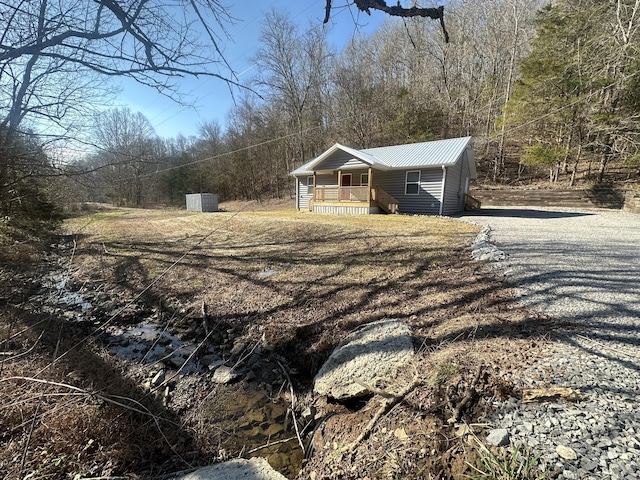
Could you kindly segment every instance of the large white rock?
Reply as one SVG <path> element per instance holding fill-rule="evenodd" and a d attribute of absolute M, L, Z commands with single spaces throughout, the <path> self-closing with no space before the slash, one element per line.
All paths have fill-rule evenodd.
<path fill-rule="evenodd" d="M 256 457 L 248 460 L 244 459 L 236 459 L 215 465 L 202 468 L 183 476 L 175 478 L 175 480 L 288 480 L 284 476 L 273 469 L 263 457 Z"/>
<path fill-rule="evenodd" d="M 408 363 L 414 354 L 410 330 L 408 326 L 398 319 L 388 319 L 369 324 L 357 330 L 351 334 L 336 348 L 317 374 L 314 380 L 314 391 L 319 394 L 340 400 L 366 395 L 369 391 L 364 385 L 376 387 L 376 383 L 380 380 L 386 385 L 393 385 L 399 369 Z"/>

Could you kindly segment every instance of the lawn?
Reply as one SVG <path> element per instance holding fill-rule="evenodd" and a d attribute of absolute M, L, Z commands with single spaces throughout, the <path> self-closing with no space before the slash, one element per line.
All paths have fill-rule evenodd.
<path fill-rule="evenodd" d="M 460 221 L 435 217 L 396 215 L 334 216 L 256 208 L 251 203 L 233 211 L 203 214 L 174 210 L 107 209 L 65 221 L 55 261 L 49 258 L 49 269 L 70 272 L 69 288 L 95 303 L 88 319 L 68 327 L 61 309 L 39 309 L 37 294 L 25 308 L 5 312 L 3 334 L 17 350 L 31 348 L 38 372 L 29 371 L 28 355 L 8 358 L 3 372 L 4 378 L 43 376 L 43 370 L 65 387 L 47 387 L 47 406 L 37 400 L 43 389 L 36 381 L 0 381 L 1 394 L 15 398 L 11 408 L 5 407 L 5 431 L 13 431 L 1 462 L 19 478 L 32 468 L 40 475 L 59 475 L 77 471 L 93 474 L 146 475 L 240 455 L 249 449 L 237 432 L 245 411 L 229 418 L 234 398 L 254 398 L 256 392 L 298 412 L 309 406 L 336 414 L 324 429 L 334 442 L 350 441 L 366 424 L 378 398 L 356 407 L 329 404 L 311 394 L 312 378 L 337 344 L 358 326 L 383 318 L 401 318 L 411 327 L 417 352 L 414 368 L 425 381 L 380 422 L 379 429 L 347 459 L 321 449 L 307 462 L 299 478 L 327 478 L 344 468 L 356 469 L 362 476 L 371 471 L 415 476 L 417 471 L 463 475 L 469 455 L 461 442 L 458 462 L 453 462 L 446 421 L 479 367 L 483 372 L 481 389 L 489 396 L 509 393 L 501 374 L 528 360 L 539 332 L 527 312 L 513 304 L 511 290 L 479 263 L 470 260 L 470 245 L 479 228 Z M 198 345 L 193 357 L 199 359 L 205 349 L 234 364 L 255 362 L 236 384 L 211 386 L 205 374 L 181 375 L 158 391 L 149 388 L 149 376 L 158 365 L 129 364 L 113 357 L 105 337 L 148 322 Z M 69 418 L 77 410 L 84 413 L 75 416 L 72 427 L 56 429 L 59 448 L 47 437 L 43 411 Z M 110 459 L 111 469 L 97 469 L 95 455 L 69 456 L 79 438 L 92 444 L 101 459 Z M 292 456 L 289 450 L 270 451 L 269 461 L 291 478 L 297 473 L 291 465 L 283 465 L 282 456 Z M 87 395 L 82 404 L 70 396 L 72 386 L 86 393 L 99 387 L 102 397 Z M 36 319 L 53 321 L 59 330 L 57 341 L 50 327 L 39 337 Z M 487 408 L 480 398 L 464 415 L 471 422 Z M 64 460 L 35 468 L 41 451 Z M 129 399 L 125 413 L 107 401 L 115 396 Z M 122 440 L 113 440 L 124 432 L 139 451 L 125 451 Z M 147 417 L 130 407 L 139 403 L 154 416 Z M 251 399 L 261 412 L 268 406 Z M 406 434 L 413 438 L 410 446 L 403 444 Z M 104 378 L 94 379 L 101 368 Z"/>

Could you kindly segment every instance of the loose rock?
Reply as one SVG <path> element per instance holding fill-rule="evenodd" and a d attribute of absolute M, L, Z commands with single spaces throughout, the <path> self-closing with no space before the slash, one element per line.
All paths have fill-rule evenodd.
<path fill-rule="evenodd" d="M 489 444 L 496 446 L 504 446 L 509 444 L 510 436 L 508 430 L 504 429 L 493 429 L 488 435 L 486 439 Z"/>
<path fill-rule="evenodd" d="M 237 379 L 239 376 L 231 367 L 225 366 L 220 366 L 213 372 L 212 380 L 217 383 L 224 384 L 230 383 Z"/>
<path fill-rule="evenodd" d="M 402 321 L 395 319 L 390 319 L 369 324 L 353 333 L 335 349 L 314 379 L 314 391 L 321 395 L 325 395 L 338 400 L 363 396 L 370 392 L 366 385 L 375 387 L 377 382 L 381 380 L 388 384 L 392 384 L 400 368 L 407 364 L 414 354 L 410 329 Z"/>
<path fill-rule="evenodd" d="M 155 387 L 161 384 L 165 379 L 165 374 L 164 370 L 159 370 L 154 376 L 151 381 L 151 385 Z"/>
<path fill-rule="evenodd" d="M 219 464 L 199 469 L 193 472 L 175 479 L 176 480 L 278 480 L 286 480 L 286 477 L 275 471 L 264 458 L 256 457 L 248 460 L 244 459 L 236 459 Z"/>
<path fill-rule="evenodd" d="M 573 460 L 577 459 L 577 453 L 572 448 L 561 445 L 556 446 L 556 453 L 562 458 L 568 460 Z"/>
<path fill-rule="evenodd" d="M 519 304 L 541 310 L 548 317 L 558 319 L 553 342 L 544 342 L 534 362 L 510 377 L 524 395 L 515 405 L 509 402 L 495 402 L 496 412 L 485 420 L 510 430 L 514 444 L 523 444 L 541 456 L 541 462 L 547 472 L 556 471 L 558 480 L 614 478 L 640 478 L 640 450 L 627 439 L 637 437 L 640 427 L 637 395 L 640 390 L 640 370 L 638 366 L 640 347 L 640 284 L 637 268 L 640 237 L 640 217 L 622 212 L 549 208 L 525 209 L 511 207 L 507 209 L 487 209 L 482 217 L 465 216 L 465 219 L 491 225 L 489 242 L 494 240 L 507 256 L 499 265 L 505 278 L 515 286 Z M 533 433 L 518 427 L 525 422 L 534 424 Z M 530 392 L 540 392 L 530 404 Z M 563 386 L 562 390 L 550 391 L 549 386 Z M 571 452 L 558 447 L 572 446 Z M 615 230 L 615 242 L 610 238 Z"/>

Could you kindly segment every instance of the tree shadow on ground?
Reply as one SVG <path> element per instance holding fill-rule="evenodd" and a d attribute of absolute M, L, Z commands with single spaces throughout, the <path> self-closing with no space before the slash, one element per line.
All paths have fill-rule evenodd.
<path fill-rule="evenodd" d="M 550 317 L 555 331 L 554 338 L 559 344 L 570 347 L 569 352 L 592 359 L 597 367 L 597 358 L 615 366 L 626 375 L 637 376 L 640 371 L 640 338 L 637 334 L 640 315 L 640 280 L 637 267 L 639 259 L 637 242 L 640 238 L 632 215 L 622 224 L 618 215 L 611 216 L 598 213 L 595 220 L 568 224 L 539 222 L 530 225 L 505 221 L 497 223 L 502 244 L 497 245 L 509 256 L 504 263 L 508 271 L 507 278 L 518 291 L 518 304 L 544 313 Z M 490 216 L 509 216 L 511 209 L 490 209 Z M 549 230 L 539 237 L 535 234 L 538 228 Z M 547 219 L 543 214 L 534 218 Z M 583 389 L 592 386 L 577 385 Z"/>
<path fill-rule="evenodd" d="M 362 324 L 386 318 L 400 318 L 416 326 L 436 326 L 446 321 L 449 315 L 493 308 L 507 298 L 492 298 L 505 288 L 497 281 L 486 281 L 476 274 L 476 267 L 463 260 L 467 254 L 463 248 L 451 252 L 419 242 L 405 243 L 404 235 L 380 235 L 374 231 L 348 233 L 341 232 L 263 243 L 237 241 L 221 251 L 211 251 L 211 245 L 220 248 L 215 240 L 193 252 L 184 261 L 178 276 L 184 285 L 167 285 L 145 291 L 144 303 L 170 305 L 167 294 L 180 296 L 189 299 L 199 298 L 210 307 L 208 318 L 211 323 L 237 327 L 237 335 L 265 332 L 268 343 L 284 356 L 300 374 L 298 387 L 306 391 L 310 386 L 310 381 L 331 351 L 348 333 Z M 158 261 L 162 268 L 170 266 L 184 252 L 174 246 L 166 249 L 153 242 L 135 244 L 135 256 L 130 252 L 120 253 L 123 246 L 116 243 L 104 245 L 115 265 L 110 268 L 117 272 L 128 272 L 129 276 L 119 275 L 118 287 L 133 294 L 151 279 L 143 260 L 161 255 Z M 186 288 L 183 281 L 193 273 L 213 281 L 207 288 L 211 293 L 202 294 L 202 287 Z M 263 268 L 273 268 L 277 275 L 264 278 L 259 275 Z M 326 246 L 347 243 L 352 247 L 337 251 Z M 100 254 L 88 247 L 81 254 Z M 376 275 L 369 275 L 368 268 L 375 269 Z"/>
<path fill-rule="evenodd" d="M 465 218 L 465 216 L 502 217 L 524 218 L 541 219 L 556 219 L 580 217 L 593 215 L 592 213 L 584 212 L 557 211 L 551 210 L 543 210 L 532 208 L 516 208 L 494 207 L 486 207 L 478 211 L 468 212 L 453 216 L 456 218 Z"/>
<path fill-rule="evenodd" d="M 223 241 L 213 238 L 183 258 L 187 246 L 174 243 L 136 242 L 134 246 L 117 241 L 79 246 L 78 255 L 95 258 L 101 269 L 86 280 L 89 285 L 110 282 L 105 289 L 123 301 L 133 297 L 143 309 L 160 306 L 167 315 L 181 314 L 196 317 L 201 304 L 210 328 L 226 332 L 232 345 L 239 337 L 256 343 L 265 337 L 264 356 L 278 355 L 284 358 L 297 393 L 304 394 L 311 390 L 313 377 L 333 349 L 352 331 L 361 325 L 385 318 L 400 318 L 410 325 L 418 343 L 427 348 L 491 338 L 515 339 L 551 337 L 562 342 L 556 331 L 579 327 L 563 320 L 540 319 L 519 306 L 508 285 L 483 271 L 481 263 L 468 260 L 469 252 L 459 240 L 451 247 L 433 246 L 404 235 L 383 235 L 373 231 L 341 232 L 320 232 L 313 235 L 284 240 L 257 241 L 249 236 L 243 240 Z M 164 439 L 152 417 L 127 410 L 114 416 L 127 422 L 133 430 L 118 441 L 126 448 L 139 452 L 138 460 L 126 458 L 128 468 L 144 463 L 148 465 L 167 457 L 178 458 L 167 446 L 171 445 L 189 462 L 188 452 L 197 452 L 193 438 L 177 417 L 166 411 L 162 403 L 134 384 L 88 347 L 90 342 L 73 349 L 59 361 L 61 376 L 76 370 L 92 388 L 109 395 L 134 398 L 159 417 L 166 418 L 169 429 L 162 430 L 169 440 Z M 20 321 L 34 330 L 35 339 L 43 332 L 41 344 L 48 357 L 72 347 L 79 333 L 63 321 L 44 331 L 29 323 L 36 319 L 25 317 Z M 202 341 L 207 334 L 204 328 L 201 333 L 193 332 L 194 342 Z M 139 432 L 150 436 L 154 441 L 139 444 Z M 277 273 L 267 277 L 259 276 L 267 268 Z M 127 322 L 145 319 L 132 317 Z"/>

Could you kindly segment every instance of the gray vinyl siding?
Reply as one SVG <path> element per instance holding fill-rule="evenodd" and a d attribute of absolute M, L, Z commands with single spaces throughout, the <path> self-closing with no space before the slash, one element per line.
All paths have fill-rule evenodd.
<path fill-rule="evenodd" d="M 435 169 L 420 169 L 420 189 L 418 195 L 405 195 L 406 170 L 381 172 L 382 171 L 374 171 L 372 185 L 377 185 L 397 200 L 399 204 L 399 209 L 401 213 L 415 213 L 438 214 L 440 207 L 440 198 L 442 187 L 442 168 Z M 410 169 L 407 171 L 414 171 L 418 169 Z"/>
<path fill-rule="evenodd" d="M 307 176 L 302 176 L 300 177 L 296 177 L 298 185 L 297 186 L 298 197 L 297 202 L 297 208 L 300 210 L 304 210 L 308 209 L 309 205 L 309 201 L 312 197 L 312 193 L 308 192 L 307 180 Z"/>
<path fill-rule="evenodd" d="M 470 172 L 468 158 L 466 150 L 454 165 L 447 168 L 446 184 L 445 186 L 443 215 L 450 215 L 463 211 L 464 205 L 464 194 L 465 178 L 470 177 Z"/>
<path fill-rule="evenodd" d="M 300 210 L 305 210 L 309 208 L 309 201 L 313 195 L 309 190 L 307 183 L 307 177 L 312 175 L 295 177 L 297 181 L 297 187 L 298 197 L 296 206 Z M 333 186 L 337 185 L 337 177 L 334 175 L 316 175 L 316 185 L 323 186 Z"/>
<path fill-rule="evenodd" d="M 335 170 L 353 168 L 361 168 L 369 166 L 360 160 L 355 158 L 349 153 L 342 151 L 337 151 L 313 168 L 317 171 L 322 170 Z"/>
<path fill-rule="evenodd" d="M 317 175 L 316 176 L 316 185 L 321 186 L 337 186 L 337 175 L 327 174 L 319 174 Z"/>

